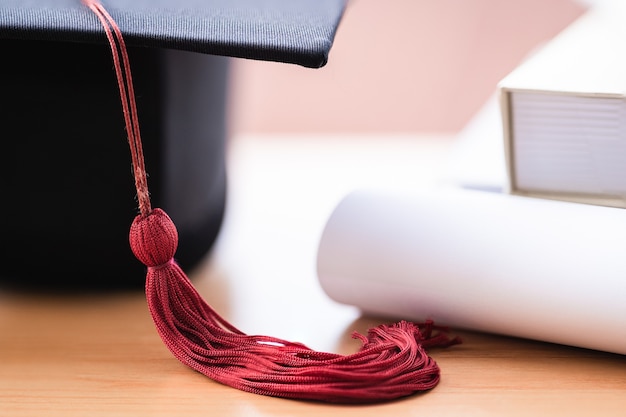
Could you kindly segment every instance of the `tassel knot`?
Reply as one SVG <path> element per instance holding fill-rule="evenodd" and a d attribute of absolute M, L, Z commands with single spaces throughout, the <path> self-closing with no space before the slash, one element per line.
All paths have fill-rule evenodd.
<path fill-rule="evenodd" d="M 156 268 L 169 263 L 173 258 L 178 246 L 178 232 L 173 222 L 167 214 L 159 208 L 155 208 L 147 216 L 139 215 L 135 218 L 130 228 L 129 239 L 131 249 L 137 259 L 149 268 Z"/>

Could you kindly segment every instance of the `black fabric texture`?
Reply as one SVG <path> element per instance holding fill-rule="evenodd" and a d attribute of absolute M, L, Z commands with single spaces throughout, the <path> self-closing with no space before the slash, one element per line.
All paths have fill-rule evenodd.
<path fill-rule="evenodd" d="M 48 41 L 0 40 L 0 47 L 6 60 L 0 67 L 0 114 L 5 142 L 0 157 L 0 187 L 3 197 L 0 207 L 0 262 L 4 265 L 0 279 L 0 286 L 62 292 L 143 287 L 146 269 L 132 254 L 128 241 L 128 229 L 138 211 L 129 150 L 117 87 L 108 46 Z M 153 206 L 165 209 L 177 225 L 180 238 L 176 259 L 188 271 L 195 267 L 209 251 L 220 230 L 226 202 L 225 129 L 225 106 L 229 58 L 174 50 L 132 47 L 128 50 L 132 66 L 146 167 Z"/>
<path fill-rule="evenodd" d="M 142 288 L 146 269 L 131 255 L 127 231 L 137 211 L 131 163 L 120 100 L 106 36 L 97 16 L 78 0 L 0 0 L 0 46 L 3 56 L 0 67 L 0 118 L 5 146 L 0 155 L 0 186 L 4 197 L 0 210 L 0 262 L 4 265 L 0 285 L 31 289 L 72 291 Z M 227 202 L 227 174 L 225 158 L 227 86 L 231 57 L 290 63 L 317 69 L 326 63 L 346 0 L 102 0 L 103 5 L 120 26 L 129 49 L 152 205 L 165 209 L 176 223 L 180 237 L 176 260 L 189 272 L 209 254 L 221 228 Z"/>
<path fill-rule="evenodd" d="M 291 63 L 313 68 L 323 67 L 326 63 L 339 22 L 344 10 L 346 0 L 103 0 L 103 4 L 120 27 L 128 44 L 134 46 L 175 49 L 215 55 Z M 96 17 L 78 0 L 0 0 L 0 38 L 9 39 L 50 40 L 73 42 L 106 42 L 103 31 Z"/>

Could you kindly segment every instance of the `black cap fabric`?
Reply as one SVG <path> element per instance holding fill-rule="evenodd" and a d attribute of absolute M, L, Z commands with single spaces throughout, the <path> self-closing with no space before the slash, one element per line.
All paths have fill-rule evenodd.
<path fill-rule="evenodd" d="M 102 3 L 120 27 L 128 45 L 174 49 L 217 55 L 298 64 L 306 67 L 317 68 L 326 64 L 333 40 L 347 0 L 107 0 Z M 78 0 L 0 0 L 0 38 L 9 39 L 52 40 L 74 42 L 95 42 L 102 43 L 106 41 L 100 24 L 94 14 Z"/>
<path fill-rule="evenodd" d="M 0 205 L 0 263 L 4 264 L 0 284 L 60 290 L 105 289 L 124 287 L 142 288 L 145 275 L 143 267 L 132 255 L 128 242 L 128 227 L 137 213 L 129 153 L 117 84 L 112 67 L 111 53 L 104 31 L 95 14 L 79 0 L 0 0 L 0 47 L 3 57 L 0 69 L 0 120 L 6 142 L 0 156 L 0 184 L 5 204 Z M 118 24 L 128 45 L 153 206 L 164 208 L 176 223 L 180 238 L 176 261 L 190 271 L 210 250 L 220 230 L 227 199 L 227 174 L 225 158 L 227 84 L 231 57 L 283 62 L 315 68 L 325 65 L 346 0 L 102 0 L 102 4 Z"/>

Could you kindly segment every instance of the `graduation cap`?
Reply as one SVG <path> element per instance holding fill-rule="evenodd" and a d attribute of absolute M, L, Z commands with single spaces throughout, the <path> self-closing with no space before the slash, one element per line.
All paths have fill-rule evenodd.
<path fill-rule="evenodd" d="M 4 265 L 0 279 L 6 283 L 61 290 L 100 289 L 143 285 L 141 269 L 127 246 L 127 225 L 136 214 L 136 204 L 126 197 L 134 185 L 128 181 L 130 163 L 117 90 L 107 40 L 98 19 L 78 0 L 0 0 L 0 117 L 4 147 L 0 153 L 0 179 L 2 186 L 0 257 Z M 181 238 L 176 260 L 191 269 L 210 249 L 220 229 L 226 198 L 226 174 L 224 158 L 226 89 L 228 78 L 228 56 L 279 62 L 315 68 L 325 65 L 345 5 L 343 0 L 108 0 L 104 4 L 123 32 L 131 59 L 153 203 L 166 209 L 177 224 Z"/>
<path fill-rule="evenodd" d="M 433 388 L 439 382 L 439 368 L 424 349 L 458 343 L 432 322 L 383 325 L 371 330 L 367 336 L 355 334 L 364 343 L 360 351 L 351 355 L 317 352 L 303 345 L 268 336 L 248 336 L 226 321 L 201 298 L 180 266 L 192 265 L 209 249 L 219 229 L 225 201 L 224 130 L 223 106 L 227 65 L 221 56 L 268 60 L 317 67 L 325 64 L 345 4 L 343 0 L 107 0 L 104 5 L 96 0 L 0 0 L 0 43 L 3 53 L 1 112 L 5 146 L 0 164 L 3 184 L 2 225 L 3 274 L 32 282 L 80 285 L 74 278 L 110 284 L 130 279 L 133 267 L 119 248 L 129 248 L 142 265 L 147 303 L 159 335 L 175 357 L 189 367 L 221 383 L 249 392 L 279 397 L 336 402 L 369 402 L 393 399 Z M 136 194 L 136 201 L 129 210 L 129 185 Z M 159 205 L 175 213 L 171 218 Z"/>

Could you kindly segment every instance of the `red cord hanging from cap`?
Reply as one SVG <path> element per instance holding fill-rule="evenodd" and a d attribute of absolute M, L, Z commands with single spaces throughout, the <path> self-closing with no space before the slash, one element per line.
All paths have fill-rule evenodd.
<path fill-rule="evenodd" d="M 357 353 L 346 355 L 314 351 L 303 345 L 272 337 L 246 335 L 224 319 L 205 302 L 174 259 L 178 243 L 178 235 L 175 225 L 163 210 L 151 208 L 128 54 L 120 29 L 98 0 L 82 0 L 96 15 L 102 24 L 111 48 L 130 148 L 140 214 L 132 222 L 129 238 L 131 248 L 137 259 L 147 266 L 146 287 L 147 303 L 157 330 L 165 344 L 176 358 L 186 365 L 216 381 L 241 390 L 270 396 L 331 402 L 356 403 L 374 402 L 393 399 L 432 389 L 440 379 L 440 368 L 424 349 L 437 346 L 446 347 L 460 342 L 458 338 L 449 339 L 444 328 L 436 326 L 431 322 L 417 323 L 403 321 L 392 325 L 383 325 L 370 330 L 366 337 L 357 333 L 353 335 L 364 343 Z"/>

